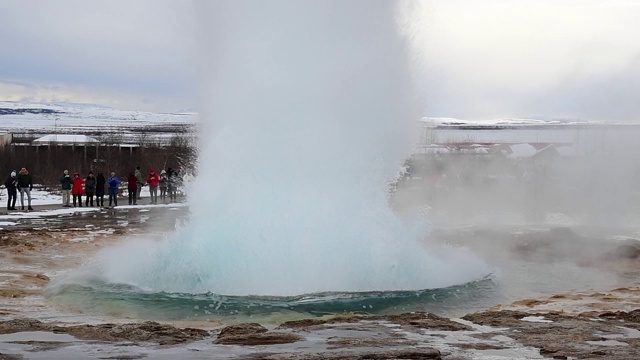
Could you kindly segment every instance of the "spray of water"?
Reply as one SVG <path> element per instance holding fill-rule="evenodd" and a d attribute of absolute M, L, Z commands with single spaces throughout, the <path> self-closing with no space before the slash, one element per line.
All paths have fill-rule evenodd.
<path fill-rule="evenodd" d="M 396 4 L 388 0 L 346 1 L 290 1 L 220 1 L 199 3 L 202 40 L 200 59 L 202 66 L 201 139 L 198 175 L 189 197 L 192 220 L 174 236 L 161 243 L 139 243 L 111 252 L 102 273 L 111 281 L 131 283 L 153 291 L 210 292 L 221 294 L 287 295 L 331 291 L 408 290 L 441 287 L 476 279 L 486 274 L 484 266 L 461 251 L 429 247 L 423 241 L 429 230 L 424 215 L 402 220 L 388 206 L 388 184 L 414 145 L 415 121 L 419 117 L 412 89 L 412 74 L 407 42 L 398 29 L 400 11 Z"/>

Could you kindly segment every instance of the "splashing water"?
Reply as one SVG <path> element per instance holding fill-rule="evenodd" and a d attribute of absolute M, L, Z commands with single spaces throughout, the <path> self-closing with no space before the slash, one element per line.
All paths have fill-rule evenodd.
<path fill-rule="evenodd" d="M 423 243 L 429 227 L 423 216 L 410 221 L 400 219 L 388 205 L 388 185 L 413 147 L 417 104 L 412 91 L 412 73 L 407 43 L 398 30 L 402 14 L 396 4 L 388 1 L 219 1 L 199 3 L 203 37 L 200 61 L 202 65 L 201 140 L 198 175 L 189 197 L 192 216 L 190 223 L 162 242 L 135 241 L 103 254 L 101 274 L 110 282 L 130 284 L 153 291 L 242 295 L 293 295 L 332 291 L 376 291 L 411 290 L 444 287 L 481 278 L 488 272 L 480 261 L 459 250 L 429 247 Z"/>

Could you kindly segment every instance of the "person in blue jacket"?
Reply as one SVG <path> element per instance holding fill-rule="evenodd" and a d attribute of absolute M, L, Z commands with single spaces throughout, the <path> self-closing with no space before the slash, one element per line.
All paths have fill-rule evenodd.
<path fill-rule="evenodd" d="M 109 176 L 107 180 L 109 195 L 109 206 L 111 207 L 113 202 L 113 206 L 117 206 L 117 197 L 119 188 L 120 180 L 116 177 L 115 172 L 111 172 L 110 177 Z"/>

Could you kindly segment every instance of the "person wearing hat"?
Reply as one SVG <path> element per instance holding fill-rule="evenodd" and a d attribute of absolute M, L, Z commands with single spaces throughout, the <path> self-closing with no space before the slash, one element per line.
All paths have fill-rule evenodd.
<path fill-rule="evenodd" d="M 17 198 L 17 175 L 15 170 L 13 170 L 8 178 L 5 182 L 5 186 L 7 190 L 8 195 L 7 210 L 16 210 L 15 205 Z"/>
<path fill-rule="evenodd" d="M 157 204 L 158 196 L 158 188 L 160 179 L 158 175 L 155 171 L 155 169 L 151 168 L 146 180 L 149 186 L 150 196 L 151 200 L 151 204 Z"/>
<path fill-rule="evenodd" d="M 165 201 L 166 202 L 167 191 L 168 185 L 168 178 L 166 170 L 162 169 L 160 175 L 159 180 L 160 198 L 164 204 Z"/>
<path fill-rule="evenodd" d="M 21 209 L 25 211 L 24 204 L 24 196 L 26 192 L 28 201 L 28 211 L 34 210 L 31 205 L 31 193 L 33 185 L 32 177 L 28 171 L 24 166 L 20 171 L 17 176 L 18 185 L 18 189 L 21 195 Z"/>
<path fill-rule="evenodd" d="M 79 172 L 75 171 L 74 174 L 72 181 L 72 190 L 71 190 L 73 198 L 73 207 L 76 207 L 76 200 L 78 200 L 78 206 L 82 208 L 82 201 L 83 187 L 84 181 L 80 176 Z"/>

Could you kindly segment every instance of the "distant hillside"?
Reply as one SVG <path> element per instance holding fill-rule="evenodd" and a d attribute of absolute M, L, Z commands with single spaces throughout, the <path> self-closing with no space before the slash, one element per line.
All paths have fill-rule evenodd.
<path fill-rule="evenodd" d="M 0 102 L 0 131 L 27 133 L 46 133 L 55 131 L 69 133 L 89 133 L 119 131 L 140 131 L 144 129 L 152 129 L 156 132 L 185 132 L 192 128 L 196 121 L 196 114 L 192 112 L 178 113 L 158 113 L 115 109 L 93 104 L 59 103 Z"/>

